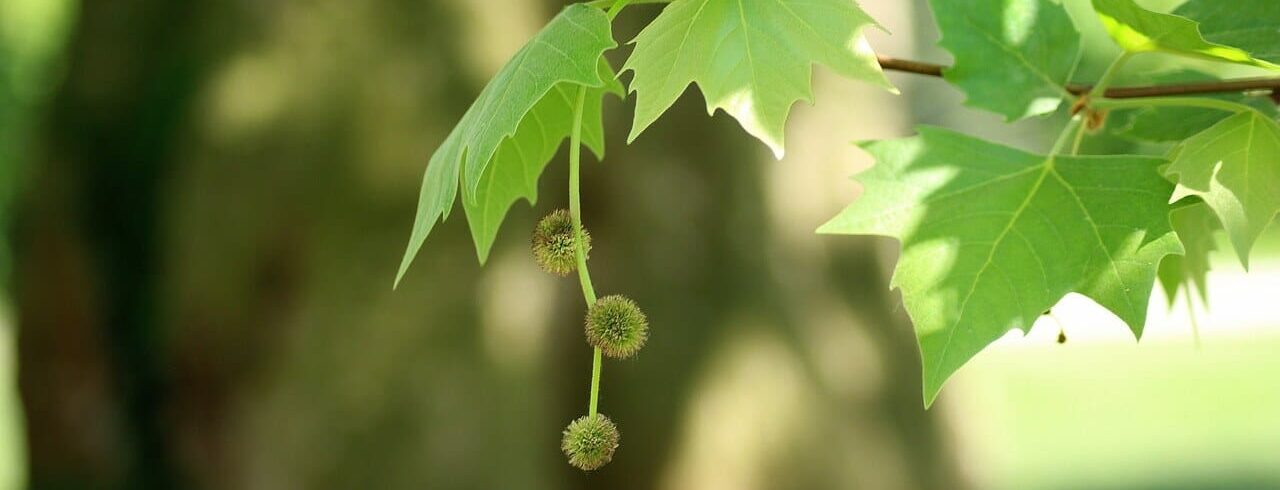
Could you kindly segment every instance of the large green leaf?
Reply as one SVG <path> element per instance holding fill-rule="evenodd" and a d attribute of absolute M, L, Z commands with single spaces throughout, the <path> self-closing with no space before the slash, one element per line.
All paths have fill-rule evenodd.
<path fill-rule="evenodd" d="M 1031 154 L 942 129 L 925 127 L 917 137 L 863 144 L 878 163 L 860 177 L 866 194 L 818 231 L 822 233 L 891 236 L 899 239 L 903 249 L 892 283 L 899 290 L 915 326 L 924 362 L 924 392 L 927 405 L 935 398 L 945 380 L 982 349 L 1012 329 L 1025 330 L 1068 293 L 1077 292 L 1090 297 L 1125 321 L 1137 336 L 1141 335 L 1158 265 L 1164 256 L 1183 252 L 1167 218 L 1173 186 L 1156 170 L 1165 160 L 1133 156 L 1111 157 L 1056 157 Z"/>
<path fill-rule="evenodd" d="M 1196 107 L 1180 107 L 1162 106 L 1120 111 L 1109 117 L 1108 127 L 1115 134 L 1137 140 L 1157 142 L 1171 142 L 1185 140 L 1231 116 L 1232 112 Z M 1280 116 L 1273 101 L 1268 96 L 1240 93 L 1210 95 L 1206 97 L 1249 105 L 1273 118 Z M 1181 70 L 1173 72 L 1163 73 L 1149 78 L 1150 83 L 1165 84 L 1217 81 L 1215 76 L 1192 70 Z"/>
<path fill-rule="evenodd" d="M 630 87 L 637 95 L 635 119 L 630 137 L 633 141 L 674 103 L 691 83 L 697 83 L 706 100 L 709 114 L 721 108 L 738 120 L 747 132 L 766 143 L 780 159 L 784 151 L 785 122 L 792 105 L 798 100 L 813 101 L 810 82 L 813 63 L 822 64 L 847 77 L 863 80 L 893 90 L 861 32 L 875 22 L 851 0 L 675 0 L 634 39 L 635 50 L 623 69 L 635 72 Z"/>
<path fill-rule="evenodd" d="M 1174 304 L 1181 288 L 1195 289 L 1199 294 L 1203 302 L 1207 303 L 1207 276 L 1210 269 L 1209 256 L 1216 248 L 1214 234 L 1221 229 L 1221 225 L 1214 213 L 1200 198 L 1192 196 L 1178 201 L 1170 212 L 1170 221 L 1185 250 L 1185 254 L 1167 256 L 1160 265 L 1158 276 L 1170 305 Z"/>
<path fill-rule="evenodd" d="M 1048 0 L 1011 0 L 1000 2 L 985 0 L 929 0 L 942 35 L 940 44 L 955 56 L 955 64 L 944 72 L 945 78 L 968 94 L 966 104 L 1003 115 L 1010 121 L 1054 112 L 1070 94 L 1065 88 L 1080 58 L 1080 37 L 1064 7 Z"/>
<path fill-rule="evenodd" d="M 1255 58 L 1243 49 L 1209 42 L 1202 35 L 1196 22 L 1181 16 L 1155 12 L 1143 8 L 1131 0 L 1093 0 L 1093 4 L 1112 39 L 1125 50 L 1133 53 L 1158 51 L 1213 60 L 1251 65 L 1272 69 L 1280 69 L 1277 64 Z"/>
<path fill-rule="evenodd" d="M 1280 123 L 1251 109 L 1232 116 L 1182 143 L 1172 151 L 1173 162 L 1165 172 L 1193 195 L 1199 195 L 1219 216 L 1242 263 L 1247 267 L 1250 251 L 1257 239 L 1280 211 Z"/>
<path fill-rule="evenodd" d="M 581 87 L 617 89 L 616 81 L 610 80 L 611 73 L 601 65 L 603 52 L 615 47 L 607 14 L 596 8 L 578 4 L 566 8 L 512 58 L 490 82 L 430 160 L 423 181 L 414 228 L 397 276 L 398 283 L 437 221 L 447 217 L 456 198 L 461 179 L 470 219 L 474 215 L 481 223 L 472 225 L 479 255 L 483 261 L 503 214 L 516 196 L 534 197 L 529 181 L 534 180 L 561 141 L 567 136 L 569 127 L 563 100 L 564 94 L 575 94 Z M 599 105 L 597 100 L 590 105 L 586 135 L 597 152 L 603 150 L 599 126 Z M 596 90 L 591 92 L 597 99 L 603 90 Z M 482 180 L 491 185 L 482 188 Z"/>
<path fill-rule="evenodd" d="M 1207 40 L 1225 45 L 1237 47 L 1249 52 L 1253 57 L 1280 64 L 1280 1 L 1272 0 L 1191 0 L 1175 10 L 1175 14 L 1187 17 L 1200 23 L 1200 31 Z"/>

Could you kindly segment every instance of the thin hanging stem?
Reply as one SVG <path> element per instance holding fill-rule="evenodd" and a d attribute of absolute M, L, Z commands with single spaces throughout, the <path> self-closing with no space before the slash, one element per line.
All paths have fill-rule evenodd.
<path fill-rule="evenodd" d="M 601 349 L 595 348 L 593 351 L 593 361 L 591 387 L 589 402 L 589 409 L 588 414 L 591 416 L 597 415 L 598 411 L 599 390 L 601 377 L 601 373 L 603 361 Z"/>
<path fill-rule="evenodd" d="M 1066 339 L 1065 329 L 1065 325 L 1058 316 L 1051 311 L 1045 314 L 1059 327 L 1059 331 L 1058 342 L 1060 344 L 1065 343 Z"/>
<path fill-rule="evenodd" d="M 595 303 L 596 297 L 586 262 L 585 244 L 581 215 L 580 167 L 581 163 L 581 130 L 586 93 L 586 88 L 580 88 L 575 108 L 570 147 L 569 202 L 575 237 L 575 252 L 578 274 L 585 299 L 589 306 Z"/>
<path fill-rule="evenodd" d="M 588 308 L 596 303 L 597 297 L 591 280 L 586 258 L 585 242 L 581 214 L 581 138 L 585 101 L 587 93 L 586 87 L 580 87 L 578 93 L 574 114 L 570 145 L 570 164 L 569 187 L 570 209 L 575 235 L 575 252 L 578 274 L 585 301 Z M 593 348 L 592 372 L 590 386 L 588 416 L 595 416 L 598 412 L 599 394 L 603 360 L 602 349 Z M 610 21 L 614 20 L 619 13 L 634 0 L 614 0 L 607 14 Z"/>
<path fill-rule="evenodd" d="M 581 216 L 580 187 L 581 147 L 581 132 L 586 93 L 586 87 L 579 89 L 574 114 L 570 145 L 569 201 L 576 243 L 575 252 L 578 274 L 583 294 L 588 308 L 595 304 L 597 298 L 592 283 L 586 261 L 585 242 Z M 589 415 L 594 416 L 597 412 L 602 363 L 602 351 L 597 347 L 593 353 L 593 362 L 589 403 Z"/>

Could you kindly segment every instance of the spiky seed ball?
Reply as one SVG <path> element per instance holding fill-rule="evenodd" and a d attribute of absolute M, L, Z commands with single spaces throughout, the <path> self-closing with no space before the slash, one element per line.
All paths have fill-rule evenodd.
<path fill-rule="evenodd" d="M 568 210 L 561 209 L 553 212 L 545 217 L 537 224 L 532 239 L 532 248 L 535 259 L 541 268 L 550 273 L 563 277 L 575 271 L 577 266 L 575 245 L 576 245 L 572 216 Z M 589 254 L 591 247 L 591 239 L 589 233 L 583 229 L 584 252 Z"/>
<path fill-rule="evenodd" d="M 570 423 L 563 433 L 562 443 L 561 447 L 571 465 L 585 471 L 591 471 L 602 467 L 610 462 L 619 443 L 620 436 L 616 426 L 610 419 L 601 414 L 580 417 Z"/>
<path fill-rule="evenodd" d="M 621 295 L 613 295 L 598 299 L 589 309 L 586 317 L 585 332 L 589 344 L 599 349 L 609 357 L 623 359 L 631 357 L 645 345 L 648 335 L 648 319 L 635 302 Z"/>

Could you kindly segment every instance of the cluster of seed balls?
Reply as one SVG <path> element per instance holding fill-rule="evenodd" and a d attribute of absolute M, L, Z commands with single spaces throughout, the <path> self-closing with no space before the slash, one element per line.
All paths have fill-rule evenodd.
<path fill-rule="evenodd" d="M 648 336 L 648 320 L 634 301 L 619 294 L 599 298 L 588 310 L 585 322 L 585 335 L 588 343 L 611 358 L 624 359 L 634 356 L 646 343 Z M 620 439 L 616 425 L 607 417 L 600 413 L 579 418 L 568 425 L 564 431 L 561 446 L 571 465 L 586 471 L 598 469 L 611 461 Z M 574 227 L 571 212 L 562 209 L 551 213 L 539 222 L 533 235 L 532 248 L 535 259 L 541 268 L 552 274 L 564 277 L 577 270 L 576 244 Z M 583 229 L 583 249 L 589 253 L 591 246 L 591 236 Z"/>

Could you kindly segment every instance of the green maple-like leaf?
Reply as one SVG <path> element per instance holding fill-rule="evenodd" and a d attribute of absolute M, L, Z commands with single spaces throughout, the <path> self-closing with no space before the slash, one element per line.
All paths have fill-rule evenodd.
<path fill-rule="evenodd" d="M 635 50 L 623 69 L 635 72 L 629 89 L 637 94 L 635 119 L 629 140 L 633 140 L 669 108 L 691 83 L 696 83 L 704 94 L 709 114 L 721 108 L 738 120 L 745 130 L 768 145 L 779 158 L 783 155 L 785 122 L 792 105 L 799 100 L 812 102 L 811 75 L 813 63 L 820 63 L 847 77 L 863 80 L 893 90 L 861 32 L 875 22 L 851 0 L 675 0 L 634 39 Z"/>
<path fill-rule="evenodd" d="M 878 163 L 859 177 L 866 191 L 860 199 L 820 229 L 819 233 L 879 235 L 899 238 L 903 249 L 892 283 L 899 290 L 915 326 L 924 362 L 924 396 L 930 404 L 947 378 L 981 350 L 1013 328 L 1025 330 L 1067 294 L 1075 291 L 1091 298 L 1120 317 L 1140 337 L 1158 265 L 1164 256 L 1183 252 L 1167 218 L 1173 186 L 1157 172 L 1164 160 L 1132 156 L 1110 157 L 1076 157 L 1035 155 L 938 128 L 924 127 L 917 137 L 863 144 Z"/>
<path fill-rule="evenodd" d="M 1185 140 L 1231 116 L 1232 112 L 1196 107 L 1178 107 L 1162 106 L 1120 111 L 1109 117 L 1108 127 L 1114 134 L 1137 140 L 1157 142 L 1171 142 Z M 1237 93 L 1210 95 L 1206 97 L 1248 105 L 1273 118 L 1280 116 L 1275 104 L 1268 97 Z M 1150 78 L 1150 83 L 1159 84 L 1217 81 L 1221 79 L 1208 74 L 1191 70 L 1181 70 L 1175 72 L 1163 73 Z"/>
<path fill-rule="evenodd" d="M 1171 154 L 1173 162 L 1166 170 L 1167 174 L 1194 195 L 1201 197 L 1219 216 L 1242 263 L 1247 267 L 1250 251 L 1257 239 L 1280 211 L 1280 124 L 1258 112 L 1249 110 L 1230 117 L 1178 145 Z"/>
<path fill-rule="evenodd" d="M 1173 305 L 1181 288 L 1194 288 L 1206 304 L 1208 300 L 1207 291 L 1207 276 L 1210 269 L 1209 256 L 1216 248 L 1214 234 L 1223 227 L 1213 212 L 1199 197 L 1189 197 L 1176 202 L 1170 214 L 1170 221 L 1185 250 L 1185 254 L 1168 256 L 1160 265 L 1158 276 L 1165 292 L 1169 305 Z"/>
<path fill-rule="evenodd" d="M 596 8 L 578 4 L 567 7 L 524 47 L 497 73 L 432 157 L 424 176 L 414 228 L 395 282 L 400 281 L 436 222 L 448 216 L 460 185 L 464 188 L 464 203 L 482 262 L 486 256 L 498 226 L 510 204 L 520 197 L 536 197 L 536 178 L 561 141 L 569 135 L 572 109 L 578 90 L 588 88 L 590 102 L 584 117 L 584 140 L 597 153 L 604 151 L 598 101 L 605 91 L 622 91 L 602 58 L 604 52 L 616 46 L 607 14 Z"/>
<path fill-rule="evenodd" d="M 1197 22 L 1181 16 L 1155 12 L 1143 8 L 1131 0 L 1093 0 L 1094 7 L 1113 40 L 1125 50 L 1134 53 L 1158 51 L 1219 61 L 1250 65 L 1271 69 L 1280 69 L 1280 65 L 1256 58 L 1243 49 L 1209 42 L 1202 35 Z"/>
<path fill-rule="evenodd" d="M 1174 11 L 1175 14 L 1187 17 L 1200 23 L 1200 31 L 1207 40 L 1225 45 L 1237 47 L 1249 52 L 1254 58 L 1280 63 L 1280 3 L 1275 0 L 1191 0 Z"/>
<path fill-rule="evenodd" d="M 942 35 L 940 44 L 955 56 L 955 64 L 944 72 L 945 78 L 968 94 L 965 104 L 1004 115 L 1009 121 L 1054 112 L 1064 99 L 1072 96 L 1065 88 L 1080 58 L 1080 36 L 1062 5 L 1045 0 L 1014 0 L 999 2 L 987 0 L 929 0 Z"/>

